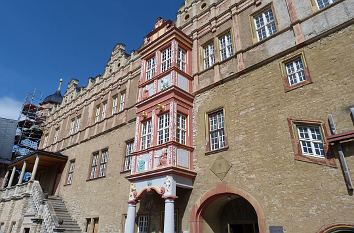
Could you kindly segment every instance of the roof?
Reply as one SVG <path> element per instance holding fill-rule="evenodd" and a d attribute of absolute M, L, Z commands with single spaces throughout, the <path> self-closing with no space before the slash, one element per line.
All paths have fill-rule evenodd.
<path fill-rule="evenodd" d="M 42 104 L 50 103 L 53 104 L 61 104 L 63 99 L 63 96 L 62 96 L 60 91 L 56 91 L 54 94 L 48 96 L 43 100 Z"/>

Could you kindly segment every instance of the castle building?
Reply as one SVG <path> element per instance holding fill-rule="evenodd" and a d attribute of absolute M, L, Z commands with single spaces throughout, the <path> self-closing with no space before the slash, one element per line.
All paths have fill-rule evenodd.
<path fill-rule="evenodd" d="M 8 165 L 0 193 L 0 231 L 8 233 L 67 232 L 182 233 L 341 233 L 354 232 L 353 174 L 354 170 L 354 0 L 186 0 L 178 12 L 176 22 L 159 18 L 137 51 L 127 54 L 123 43 L 116 45 L 102 75 L 89 79 L 87 85 L 82 88 L 77 80 L 71 80 L 63 96 L 57 92 L 44 103 L 49 115 L 42 126 L 43 133 L 39 150 L 18 159 Z"/>

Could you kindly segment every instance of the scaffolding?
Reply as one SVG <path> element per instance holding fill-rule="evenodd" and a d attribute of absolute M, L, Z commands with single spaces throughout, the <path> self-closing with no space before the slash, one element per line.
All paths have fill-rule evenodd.
<path fill-rule="evenodd" d="M 45 118 L 44 112 L 40 104 L 42 100 L 42 95 L 40 91 L 36 90 L 27 95 L 20 111 L 17 127 L 14 146 L 13 149 L 13 159 L 16 159 L 25 156 L 38 149 L 39 144 L 41 137 L 43 133 L 40 125 L 44 122 Z"/>

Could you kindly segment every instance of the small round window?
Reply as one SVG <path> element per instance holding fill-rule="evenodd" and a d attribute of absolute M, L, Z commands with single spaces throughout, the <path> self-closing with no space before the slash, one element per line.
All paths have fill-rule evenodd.
<path fill-rule="evenodd" d="M 205 3 L 204 2 L 201 6 L 201 8 L 202 10 L 206 8 L 207 4 Z"/>
<path fill-rule="evenodd" d="M 185 18 L 183 19 L 188 20 L 190 18 L 189 14 L 185 15 Z"/>

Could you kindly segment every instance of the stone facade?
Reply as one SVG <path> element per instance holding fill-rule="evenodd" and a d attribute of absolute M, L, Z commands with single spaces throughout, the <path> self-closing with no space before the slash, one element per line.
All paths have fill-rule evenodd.
<path fill-rule="evenodd" d="M 351 191 L 346 185 L 336 148 L 329 141 L 331 133 L 327 118 L 332 113 L 339 134 L 353 131 L 353 120 L 350 113 L 354 97 L 353 67 L 354 55 L 354 0 L 340 0 L 320 10 L 314 0 L 224 0 L 197 1 L 187 0 L 177 13 L 176 26 L 191 38 L 193 42 L 191 59 L 194 97 L 191 135 L 193 139 L 193 167 L 197 174 L 192 190 L 177 189 L 177 197 L 175 207 L 177 215 L 177 228 L 179 232 L 232 232 L 239 222 L 256 221 L 257 232 L 270 233 L 278 226 L 288 233 L 309 232 L 326 232 L 328 226 L 339 224 L 350 227 L 354 225 L 354 202 Z M 68 161 L 60 176 L 60 180 L 54 193 L 63 199 L 70 213 L 84 232 L 88 219 L 99 218 L 98 232 L 123 232 L 130 184 L 126 178 L 131 173 L 123 171 L 126 143 L 135 137 L 139 79 L 143 70 L 139 51 L 127 55 L 122 44 L 118 44 L 113 50 L 111 58 L 101 76 L 90 78 L 86 87 L 80 87 L 77 80 L 72 80 L 69 84 L 62 104 L 54 108 L 44 126 L 44 135 L 48 135 L 49 143 L 40 147 L 44 150 L 61 153 L 68 156 Z M 298 156 L 296 121 L 308 125 L 323 125 L 324 146 L 329 150 L 327 157 L 319 159 L 307 156 Z M 137 216 L 149 216 L 149 232 L 163 232 L 164 201 L 155 193 L 149 193 L 137 204 Z M 209 151 L 208 114 L 223 109 L 226 144 L 221 150 Z M 261 41 L 257 40 L 253 18 L 266 9 L 272 9 L 276 23 L 277 32 Z M 297 57 L 302 57 L 307 80 L 301 86 L 290 87 L 286 76 L 285 63 Z M 26 205 L 23 200 L 0 203 L 0 223 L 5 223 L 7 232 L 10 222 L 22 223 L 20 207 L 14 211 L 14 205 Z M 89 179 L 93 153 L 107 148 L 109 154 L 106 173 L 103 178 Z M 231 33 L 233 54 L 222 62 L 219 40 L 226 33 Z M 212 42 L 215 47 L 215 63 L 205 70 L 203 47 Z M 354 144 L 350 142 L 342 145 L 350 172 L 354 172 Z M 72 184 L 67 183 L 70 160 L 75 162 Z M 118 108 L 124 94 L 124 109 L 114 111 L 114 98 L 118 100 Z M 73 119 L 81 118 L 78 131 L 71 131 Z"/>

